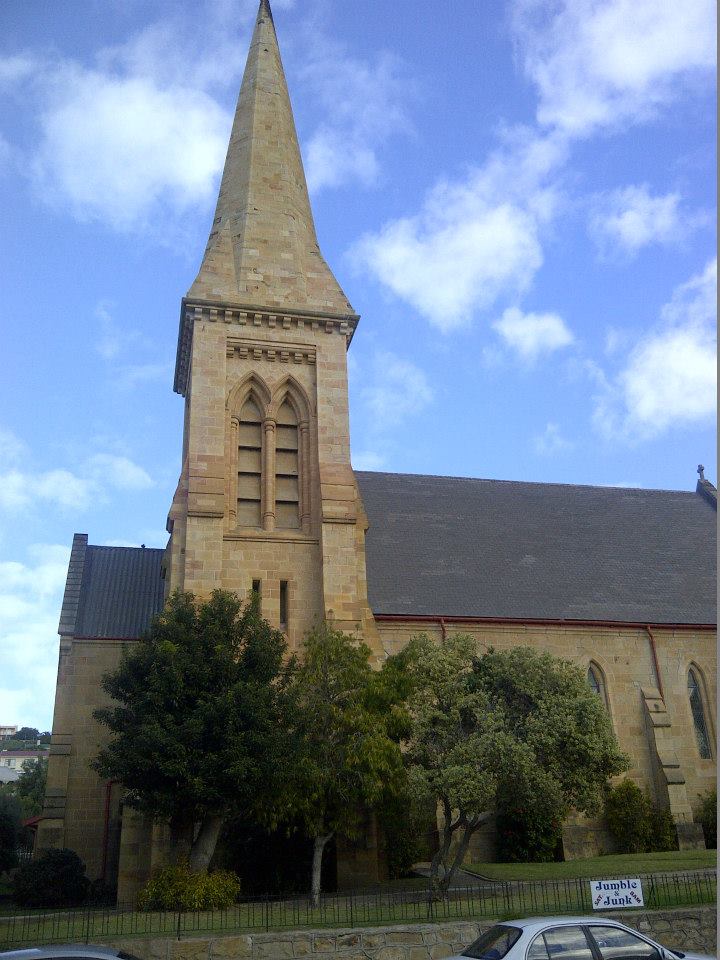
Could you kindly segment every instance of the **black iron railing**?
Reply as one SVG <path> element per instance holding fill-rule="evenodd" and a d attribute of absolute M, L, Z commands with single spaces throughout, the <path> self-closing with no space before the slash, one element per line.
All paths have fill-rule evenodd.
<path fill-rule="evenodd" d="M 129 905 L 34 911 L 0 907 L 0 949 L 63 942 L 105 942 L 135 936 L 185 937 L 278 930 L 335 928 L 464 920 L 505 919 L 521 916 L 593 913 L 588 879 L 553 880 L 512 882 L 481 881 L 472 885 L 454 887 L 443 897 L 436 897 L 428 887 L 389 888 L 323 895 L 316 907 L 306 897 L 245 899 L 224 910 L 177 913 L 168 911 L 142 912 Z M 704 871 L 647 875 L 642 877 L 645 909 L 657 909 L 716 902 L 716 871 Z"/>

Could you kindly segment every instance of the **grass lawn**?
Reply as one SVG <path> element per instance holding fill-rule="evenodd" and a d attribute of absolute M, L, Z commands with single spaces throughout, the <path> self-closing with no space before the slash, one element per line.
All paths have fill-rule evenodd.
<path fill-rule="evenodd" d="M 524 880 L 587 878 L 600 879 L 614 876 L 691 871 L 717 867 L 717 850 L 689 850 L 642 854 L 611 855 L 557 863 L 473 863 L 465 865 L 470 871 L 492 879 L 509 881 Z"/>

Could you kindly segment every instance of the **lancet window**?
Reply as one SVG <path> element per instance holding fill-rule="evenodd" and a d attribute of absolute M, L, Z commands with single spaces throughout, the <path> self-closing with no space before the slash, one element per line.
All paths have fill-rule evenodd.
<path fill-rule="evenodd" d="M 602 672 L 596 664 L 591 662 L 588 668 L 587 675 L 587 682 L 592 691 L 601 699 L 605 707 L 608 708 L 608 700 L 604 677 Z"/>
<path fill-rule="evenodd" d="M 279 409 L 277 417 L 276 433 L 275 477 L 276 527 L 283 529 L 296 529 L 300 527 L 300 493 L 299 480 L 300 468 L 299 435 L 297 417 L 291 404 L 286 400 Z"/>
<path fill-rule="evenodd" d="M 307 409 L 302 393 L 292 384 L 277 392 L 274 401 L 263 382 L 251 385 L 249 394 L 240 393 L 241 387 L 236 388 L 237 401 L 230 400 L 230 407 L 227 455 L 233 459 L 233 466 L 227 478 L 228 526 L 230 530 L 248 528 L 268 531 L 279 530 L 301 530 L 307 534 L 310 530 L 310 494 L 306 466 L 309 461 L 309 427 Z"/>
<path fill-rule="evenodd" d="M 711 759 L 710 739 L 707 726 L 700 679 L 695 670 L 691 667 L 688 672 L 688 693 L 699 754 L 702 759 Z"/>
<path fill-rule="evenodd" d="M 260 527 L 262 518 L 262 482 L 263 432 L 262 415 L 257 405 L 252 398 L 248 398 L 241 411 L 238 425 L 237 524 L 241 526 Z"/>

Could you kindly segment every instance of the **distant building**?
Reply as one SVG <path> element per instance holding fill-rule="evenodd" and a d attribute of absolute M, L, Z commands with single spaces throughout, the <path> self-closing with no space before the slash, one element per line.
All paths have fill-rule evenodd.
<path fill-rule="evenodd" d="M 0 725 L 0 738 L 11 738 L 17 734 L 19 728 L 16 726 Z"/>
<path fill-rule="evenodd" d="M 0 783 L 14 782 L 19 778 L 23 770 L 25 764 L 35 765 L 41 758 L 48 758 L 48 751 L 40 750 L 16 750 L 12 751 L 4 750 L 0 750 Z"/>

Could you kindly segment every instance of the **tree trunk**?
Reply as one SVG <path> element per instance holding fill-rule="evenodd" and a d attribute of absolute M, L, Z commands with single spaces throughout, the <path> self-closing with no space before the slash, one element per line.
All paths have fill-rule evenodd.
<path fill-rule="evenodd" d="M 174 865 L 182 861 L 188 861 L 192 844 L 194 826 L 192 817 L 179 814 L 175 814 L 170 821 L 170 863 Z"/>
<path fill-rule="evenodd" d="M 333 834 L 332 832 L 324 836 L 315 836 L 313 854 L 311 886 L 311 898 L 313 907 L 319 906 L 321 885 L 321 876 L 322 860 L 324 849 L 327 843 L 332 838 Z"/>
<path fill-rule="evenodd" d="M 190 850 L 189 865 L 191 870 L 197 872 L 207 872 L 210 863 L 225 819 L 225 815 L 208 815 L 203 819 L 200 830 Z"/>
<path fill-rule="evenodd" d="M 444 817 L 442 835 L 439 848 L 432 860 L 430 874 L 432 892 L 434 897 L 438 897 L 445 892 L 444 879 L 447 873 L 447 860 L 454 830 L 457 825 L 452 823 L 452 811 L 447 801 L 443 800 L 443 809 Z M 444 875 L 440 877 L 440 866 Z"/>
<path fill-rule="evenodd" d="M 474 832 L 492 817 L 492 813 L 488 811 L 472 819 L 463 821 L 459 820 L 457 824 L 464 823 L 464 828 L 462 837 L 457 847 L 451 864 L 440 884 L 443 894 L 446 894 L 450 884 L 455 874 L 464 861 L 469 845 L 470 840 Z"/>

